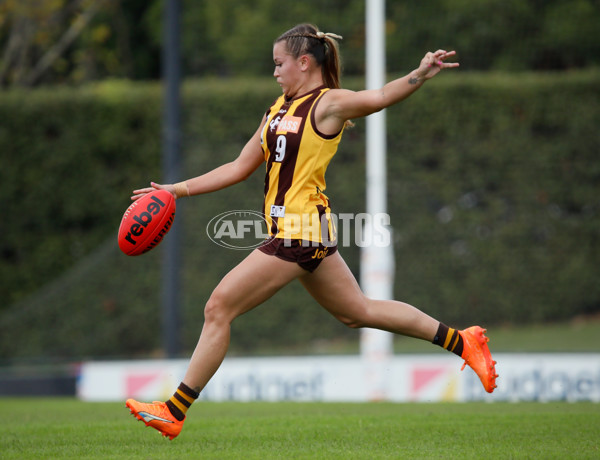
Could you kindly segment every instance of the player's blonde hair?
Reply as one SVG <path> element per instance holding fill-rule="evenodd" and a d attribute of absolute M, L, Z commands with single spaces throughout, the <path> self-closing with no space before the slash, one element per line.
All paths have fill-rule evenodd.
<path fill-rule="evenodd" d="M 274 43 L 285 41 L 288 52 L 295 58 L 297 58 L 304 54 L 309 54 L 313 56 L 317 64 L 321 67 L 322 71 L 323 81 L 328 88 L 340 89 L 341 61 L 339 55 L 337 40 L 342 39 L 339 35 L 321 32 L 315 25 L 309 24 L 300 24 L 289 30 L 276 39 Z"/>

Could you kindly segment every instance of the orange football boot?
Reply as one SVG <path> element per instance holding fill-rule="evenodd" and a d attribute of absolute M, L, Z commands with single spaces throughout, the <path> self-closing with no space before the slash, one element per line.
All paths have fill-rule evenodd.
<path fill-rule="evenodd" d="M 149 426 L 159 431 L 164 436 L 172 440 L 181 432 L 185 418 L 180 421 L 173 416 L 164 402 L 155 401 L 151 404 L 145 403 L 141 403 L 133 399 L 127 399 L 126 405 L 137 419 L 144 422 L 146 426 Z"/>
<path fill-rule="evenodd" d="M 490 393 L 497 387 L 496 382 L 497 375 L 495 368 L 496 361 L 493 361 L 487 343 L 490 339 L 483 334 L 487 331 L 479 326 L 473 326 L 459 332 L 463 340 L 463 352 L 461 356 L 465 361 L 461 369 L 462 372 L 467 364 L 473 369 L 478 376 L 487 392 Z"/>

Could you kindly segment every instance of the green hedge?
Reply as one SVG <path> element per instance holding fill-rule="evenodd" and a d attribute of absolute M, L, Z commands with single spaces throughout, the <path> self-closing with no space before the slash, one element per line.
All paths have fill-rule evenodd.
<path fill-rule="evenodd" d="M 415 305 L 447 323 L 457 325 L 555 321 L 600 311 L 599 255 L 600 163 L 597 159 L 600 144 L 599 72 L 513 75 L 450 73 L 437 78 L 407 101 L 387 111 L 389 211 L 394 229 L 397 298 Z M 160 279 L 161 249 L 133 259 L 122 255 L 116 246 L 116 230 L 132 189 L 161 179 L 161 90 L 158 84 L 111 81 L 79 89 L 55 88 L 0 93 L 0 196 L 3 207 L 0 273 L 0 358 L 46 356 L 77 358 L 89 356 L 147 355 L 160 350 Z M 279 92 L 271 79 L 259 80 L 207 80 L 187 82 L 184 88 L 184 178 L 193 176 L 234 158 L 257 127 L 263 112 Z M 213 216 L 232 209 L 261 209 L 263 169 L 243 183 L 212 195 L 178 202 L 177 223 L 183 236 L 183 342 L 186 352 L 192 349 L 201 329 L 203 306 L 214 286 L 245 253 L 221 248 L 210 242 L 204 229 Z M 348 330 L 324 313 L 297 283 L 234 323 L 232 351 L 243 352 L 285 346 L 306 349 L 308 343 L 356 337 L 356 331 Z M 336 212 L 364 212 L 364 119 L 346 134 L 328 174 L 328 192 Z M 341 250 L 356 276 L 359 272 L 359 248 L 349 247 Z M 361 81 L 347 81 L 346 86 L 360 89 Z"/>

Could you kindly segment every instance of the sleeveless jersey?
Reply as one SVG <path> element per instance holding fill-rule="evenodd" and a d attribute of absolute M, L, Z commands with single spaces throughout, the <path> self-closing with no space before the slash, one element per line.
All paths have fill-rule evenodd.
<path fill-rule="evenodd" d="M 321 96 L 330 89 L 323 86 L 290 101 L 283 96 L 279 97 L 266 113 L 267 118 L 261 134 L 261 143 L 266 163 L 263 212 L 272 237 L 288 239 L 298 239 L 330 245 L 335 244 L 335 230 L 333 226 L 329 198 L 322 192 L 326 189 L 325 174 L 328 165 L 335 153 L 342 136 L 343 129 L 335 135 L 326 135 L 318 131 L 315 120 L 315 108 Z"/>

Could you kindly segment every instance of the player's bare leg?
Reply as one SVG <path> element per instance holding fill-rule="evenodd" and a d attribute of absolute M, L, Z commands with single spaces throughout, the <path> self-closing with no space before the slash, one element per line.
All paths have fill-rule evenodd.
<path fill-rule="evenodd" d="M 197 345 L 192 357 L 183 381 L 188 386 L 198 392 L 202 390 L 219 367 L 225 357 L 230 341 L 230 326 L 234 319 L 264 302 L 284 286 L 294 279 L 306 272 L 297 265 L 263 253 L 255 249 L 249 256 L 227 274 L 215 289 L 205 307 L 205 322 Z"/>
<path fill-rule="evenodd" d="M 142 403 L 129 398 L 126 403 L 133 415 L 171 440 L 178 436 L 183 426 L 187 410 L 220 366 L 226 354 L 229 344 L 231 323 L 237 317 L 257 306 L 269 298 L 288 283 L 305 272 L 297 264 L 284 261 L 256 250 L 227 274 L 215 289 L 205 307 L 205 321 L 200 338 L 191 359 L 184 379 L 172 397 L 167 402 Z"/>
<path fill-rule="evenodd" d="M 453 352 L 464 359 L 466 363 L 477 373 L 486 391 L 491 393 L 496 387 L 495 379 L 498 377 L 495 370 L 495 363 L 487 346 L 488 339 L 484 334 L 486 330 L 476 326 L 460 331 L 449 328 L 427 314 L 408 304 L 392 300 L 376 300 L 365 297 L 356 280 L 338 252 L 324 259 L 320 266 L 311 274 L 305 274 L 300 280 L 311 295 L 329 312 L 349 327 L 371 327 L 433 342 Z M 443 339 L 438 343 L 439 335 L 443 335 Z"/>
<path fill-rule="evenodd" d="M 425 313 L 406 303 L 393 300 L 376 300 L 366 297 L 360 288 L 354 276 L 338 252 L 325 258 L 315 272 L 301 276 L 300 281 L 317 302 L 343 323 L 351 327 L 367 327 L 380 329 L 399 334 L 431 341 L 435 336 L 439 322 Z"/>

